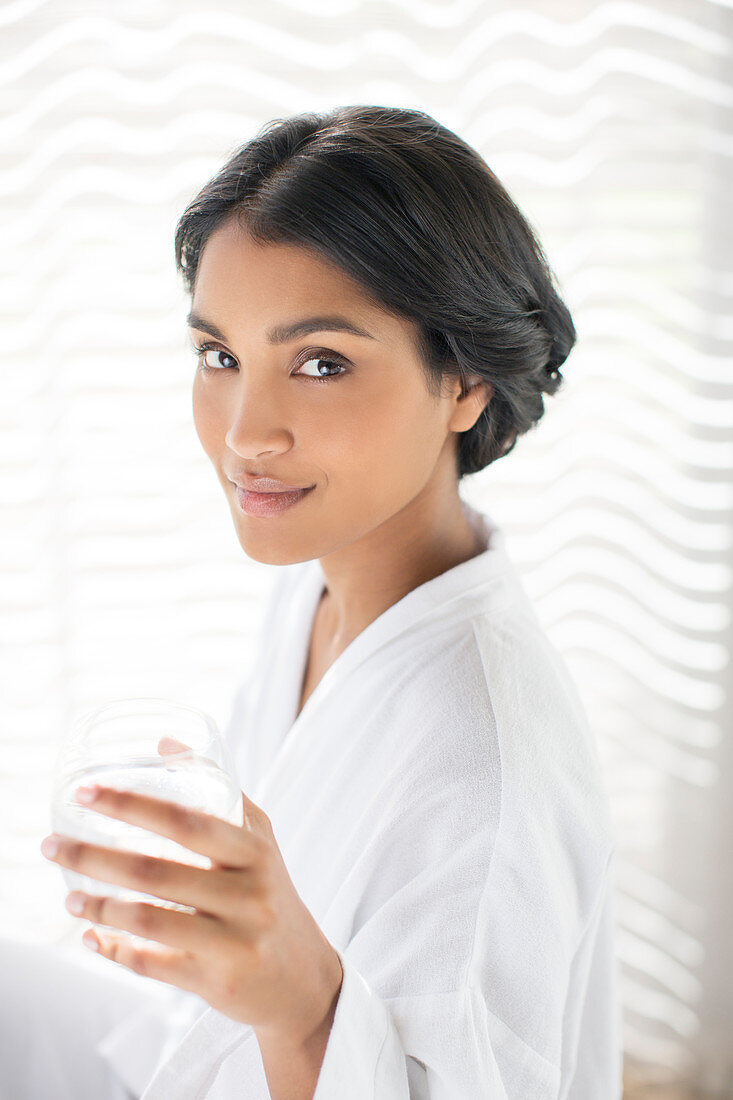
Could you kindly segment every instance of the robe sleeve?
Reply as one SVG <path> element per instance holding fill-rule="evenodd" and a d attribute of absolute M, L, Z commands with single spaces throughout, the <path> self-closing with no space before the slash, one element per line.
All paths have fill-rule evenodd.
<path fill-rule="evenodd" d="M 536 724 L 535 743 L 553 740 L 557 750 L 538 759 L 525 755 L 520 768 L 505 749 L 502 768 L 489 736 L 491 718 L 480 695 L 452 721 L 437 709 L 453 697 L 445 683 L 424 716 L 425 728 L 393 772 L 398 777 L 389 795 L 373 799 L 361 820 L 368 836 L 347 884 L 358 897 L 349 933 L 339 944 L 344 978 L 313 1100 L 551 1100 L 588 1100 L 571 1082 L 593 1080 L 592 1100 L 619 1100 L 619 1045 L 613 1017 L 615 994 L 613 895 L 614 840 L 601 813 L 603 804 L 590 775 L 560 751 L 561 738 L 553 733 L 567 718 L 562 710 Z M 451 743 L 442 731 L 451 727 Z"/>
<path fill-rule="evenodd" d="M 388 1008 L 380 998 L 376 996 L 360 973 L 344 953 L 338 952 L 343 968 L 343 982 L 330 1035 L 313 1100 L 329 1100 L 333 1097 L 350 1095 L 354 1100 L 371 1100 L 378 1095 L 385 1100 L 410 1100 L 406 1055 Z"/>
<path fill-rule="evenodd" d="M 346 952 L 338 951 L 345 975 L 313 1100 L 336 1100 L 347 1095 L 350 1100 L 527 1100 L 559 1100 L 561 1083 L 560 1068 L 524 1042 L 492 1009 L 492 991 L 476 983 L 449 993 L 380 999 Z M 566 1072 L 567 1090 L 561 1095 L 568 1100 L 586 1100 L 591 1094 L 604 1100 L 619 1100 L 621 1093 L 621 1065 L 618 1047 L 608 1040 L 615 1026 L 604 1018 L 614 1011 L 614 986 L 582 1017 L 572 1006 L 559 1022 L 563 1037 L 562 1047 L 574 1064 Z M 607 957 L 613 949 L 612 881 L 609 864 L 588 924 L 575 951 L 565 983 L 573 1005 L 582 1006 L 588 996 L 599 990 L 588 981 L 595 965 L 602 984 L 614 970 Z M 586 1050 L 579 1065 L 575 1064 L 577 1032 L 582 1025 Z M 407 1051 L 420 1051 L 422 1059 Z"/>

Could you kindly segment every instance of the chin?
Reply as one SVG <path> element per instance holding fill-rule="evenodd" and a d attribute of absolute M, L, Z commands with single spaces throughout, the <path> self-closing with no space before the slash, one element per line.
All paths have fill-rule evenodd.
<path fill-rule="evenodd" d="M 263 564 L 279 566 L 285 566 L 311 560 L 318 555 L 303 553 L 302 549 L 280 545 L 275 537 L 268 538 L 265 534 L 260 539 L 251 538 L 244 538 L 241 531 L 238 531 L 239 542 L 246 557 L 251 560 Z"/>

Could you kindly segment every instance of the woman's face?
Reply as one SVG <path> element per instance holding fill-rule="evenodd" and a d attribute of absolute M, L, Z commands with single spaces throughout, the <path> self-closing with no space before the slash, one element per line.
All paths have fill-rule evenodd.
<path fill-rule="evenodd" d="M 446 485 L 456 486 L 454 433 L 471 425 L 476 414 L 464 425 L 455 402 L 429 395 L 415 347 L 413 325 L 376 307 L 360 287 L 336 266 L 296 244 L 259 245 L 235 221 L 219 226 L 207 241 L 200 258 L 191 313 L 191 334 L 194 345 L 211 345 L 200 357 L 193 384 L 193 414 L 197 434 L 224 487 L 240 543 L 247 556 L 263 563 L 285 564 L 318 558 L 370 536 L 393 516 Z M 250 515 L 242 509 L 232 478 L 243 474 L 274 478 L 296 487 L 314 486 L 294 505 L 272 516 Z M 319 317 L 318 330 L 273 339 L 270 330 Z M 335 330 L 336 318 L 344 319 L 370 335 Z"/>

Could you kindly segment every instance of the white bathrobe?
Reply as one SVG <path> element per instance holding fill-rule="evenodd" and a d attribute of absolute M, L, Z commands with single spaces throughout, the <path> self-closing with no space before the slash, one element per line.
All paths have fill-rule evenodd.
<path fill-rule="evenodd" d="M 622 1058 L 614 944 L 614 830 L 597 748 L 574 683 L 541 627 L 493 520 L 464 502 L 465 513 L 484 538 L 485 551 L 411 591 L 371 623 L 331 665 L 296 719 L 311 629 L 325 579 L 318 559 L 281 567 L 264 614 L 258 659 L 236 694 L 226 732 L 242 790 L 267 812 L 297 891 L 342 959 L 344 978 L 314 1100 L 620 1100 Z M 181 994 L 179 1018 L 165 1022 L 154 1005 L 112 1028 L 97 1048 L 130 1088 L 150 1100 L 270 1100 L 259 1048 L 252 1027 L 230 1019 L 191 994 Z"/>

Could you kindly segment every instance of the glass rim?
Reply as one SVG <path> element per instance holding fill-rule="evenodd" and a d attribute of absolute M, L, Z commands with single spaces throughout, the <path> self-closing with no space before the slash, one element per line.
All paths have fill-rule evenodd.
<path fill-rule="evenodd" d="M 132 707 L 138 704 L 155 704 L 164 709 L 171 709 L 188 712 L 203 720 L 209 734 L 215 740 L 221 738 L 221 734 L 213 717 L 209 713 L 194 705 L 159 696 L 132 696 L 116 698 L 94 706 L 78 714 L 71 724 L 73 728 L 84 726 L 93 721 L 106 712 L 115 710 L 122 711 L 128 707 Z"/>

